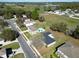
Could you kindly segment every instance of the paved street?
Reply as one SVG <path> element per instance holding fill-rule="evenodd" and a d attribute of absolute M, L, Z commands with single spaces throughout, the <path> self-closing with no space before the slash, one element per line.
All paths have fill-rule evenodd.
<path fill-rule="evenodd" d="M 18 38 L 18 40 L 23 50 L 26 57 L 27 58 L 36 58 L 35 54 L 34 53 L 25 40 L 26 40 L 21 34 Z M 14 25 L 15 21 L 13 20 L 11 20 L 7 22 L 11 25 L 11 26 L 13 30 L 15 30 L 19 32 L 18 28 L 17 30 L 15 23 Z"/>

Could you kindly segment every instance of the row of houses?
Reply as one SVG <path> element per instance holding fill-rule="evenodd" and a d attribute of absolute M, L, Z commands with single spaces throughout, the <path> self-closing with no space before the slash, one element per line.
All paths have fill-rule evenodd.
<path fill-rule="evenodd" d="M 65 11 L 59 10 L 51 11 L 47 13 L 53 14 L 62 15 L 63 15 L 71 17 L 74 16 L 79 16 L 79 12 L 75 12 L 79 10 L 74 10 L 74 11 L 71 9 L 66 9 Z"/>

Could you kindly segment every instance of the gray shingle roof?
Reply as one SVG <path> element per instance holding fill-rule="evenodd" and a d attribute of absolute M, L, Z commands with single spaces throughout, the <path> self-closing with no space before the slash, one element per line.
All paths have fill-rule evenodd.
<path fill-rule="evenodd" d="M 61 50 L 60 51 L 70 58 L 79 58 L 79 46 L 74 46 L 72 43 L 68 42 L 57 49 Z"/>

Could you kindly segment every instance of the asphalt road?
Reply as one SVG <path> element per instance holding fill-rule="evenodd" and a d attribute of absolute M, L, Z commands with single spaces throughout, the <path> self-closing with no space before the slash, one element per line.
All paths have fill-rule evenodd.
<path fill-rule="evenodd" d="M 18 38 L 18 40 L 23 50 L 26 57 L 27 58 L 36 58 L 35 54 L 34 53 L 31 48 L 30 48 L 25 40 L 26 40 L 21 34 Z M 13 30 L 15 30 L 19 32 L 18 28 L 17 30 L 15 23 L 14 25 L 15 21 L 13 20 L 9 20 L 8 22 L 11 26 Z"/>

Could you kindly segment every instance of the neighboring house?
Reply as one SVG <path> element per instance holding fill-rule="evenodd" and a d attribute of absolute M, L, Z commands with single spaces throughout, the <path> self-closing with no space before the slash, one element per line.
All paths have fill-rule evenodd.
<path fill-rule="evenodd" d="M 5 18 L 2 16 L 0 16 L 1 21 L 3 19 Z"/>
<path fill-rule="evenodd" d="M 17 18 L 16 15 L 13 15 L 14 18 Z"/>
<path fill-rule="evenodd" d="M 79 46 L 74 46 L 72 43 L 68 42 L 66 43 L 60 47 L 58 48 L 57 53 L 60 57 L 65 58 L 79 58 Z"/>
<path fill-rule="evenodd" d="M 4 48 L 0 48 L 0 58 L 7 58 L 6 51 L 6 49 Z"/>
<path fill-rule="evenodd" d="M 54 13 L 59 15 L 60 13 L 61 15 L 61 10 L 55 10 Z"/>
<path fill-rule="evenodd" d="M 3 45 L 4 44 L 4 40 L 1 40 L 0 43 L 0 45 Z"/>
<path fill-rule="evenodd" d="M 49 32 L 44 32 L 40 34 L 37 38 L 33 38 L 32 42 L 34 46 L 38 47 L 38 46 L 42 47 L 40 46 L 47 46 L 48 47 L 56 43 L 55 39 L 51 33 Z M 40 36 L 41 35 L 43 36 Z M 39 37 L 40 37 L 40 38 L 39 39 Z M 37 43 L 37 44 L 36 45 L 36 43 Z"/>
<path fill-rule="evenodd" d="M 36 22 L 29 20 L 31 19 L 26 19 L 24 23 L 28 29 L 30 34 L 36 34 L 36 27 L 35 29 L 34 25 Z"/>
<path fill-rule="evenodd" d="M 55 9 L 54 14 L 62 15 L 65 15 L 65 12 L 60 10 L 56 10 Z"/>
<path fill-rule="evenodd" d="M 65 12 L 67 15 L 71 17 L 74 16 L 74 12 L 70 9 L 66 9 Z"/>
<path fill-rule="evenodd" d="M 27 16 L 26 15 L 22 15 L 23 18 L 21 19 L 26 20 L 27 18 Z"/>
<path fill-rule="evenodd" d="M 27 27 L 30 26 L 34 25 L 35 23 L 36 22 L 29 20 L 31 19 L 26 19 L 24 23 Z"/>

